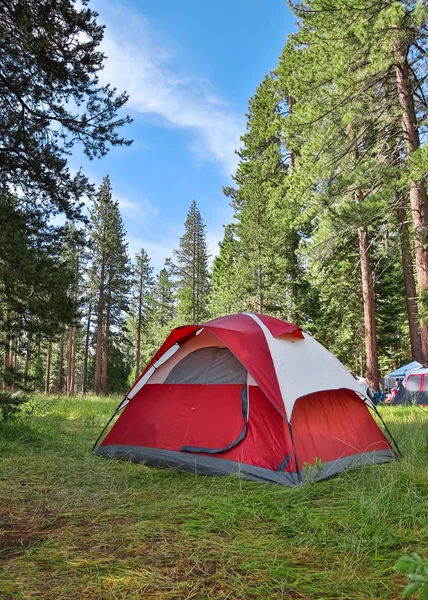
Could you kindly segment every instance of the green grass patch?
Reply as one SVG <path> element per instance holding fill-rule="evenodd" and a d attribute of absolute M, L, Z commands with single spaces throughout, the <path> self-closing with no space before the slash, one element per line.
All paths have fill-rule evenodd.
<path fill-rule="evenodd" d="M 346 472 L 333 479 L 294 488 L 242 481 L 237 478 L 210 478 L 103 459 L 92 454 L 92 445 L 120 398 L 34 398 L 32 415 L 0 426 L 0 599 L 41 598 L 48 600 L 71 599 L 221 599 L 264 600 L 272 598 L 337 599 L 398 599 L 405 584 L 404 576 L 392 570 L 399 555 L 414 552 L 428 558 L 428 413 L 418 408 L 385 407 L 382 414 L 406 456 L 399 462 Z"/>

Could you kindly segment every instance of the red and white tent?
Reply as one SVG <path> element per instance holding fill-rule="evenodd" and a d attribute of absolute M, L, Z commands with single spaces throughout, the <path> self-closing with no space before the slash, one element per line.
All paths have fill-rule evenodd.
<path fill-rule="evenodd" d="M 301 482 L 310 465 L 317 463 L 317 475 L 321 478 L 329 477 L 350 466 L 359 466 L 390 461 L 395 455 L 390 444 L 370 414 L 371 400 L 362 393 L 358 383 L 344 366 L 326 349 L 296 326 L 268 316 L 244 313 L 217 318 L 201 325 L 184 326 L 173 330 L 129 392 L 118 409 L 122 414 L 96 451 L 99 455 L 182 469 L 203 474 L 222 475 L 237 473 L 248 479 L 293 485 Z"/>

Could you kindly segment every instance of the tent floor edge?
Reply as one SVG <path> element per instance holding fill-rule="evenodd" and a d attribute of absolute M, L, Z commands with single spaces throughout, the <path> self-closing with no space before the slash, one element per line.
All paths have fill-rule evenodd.
<path fill-rule="evenodd" d="M 101 445 L 96 449 L 96 454 L 103 457 L 123 460 L 136 463 L 142 463 L 149 466 L 168 468 L 200 475 L 215 476 L 237 476 L 242 479 L 260 482 L 269 482 L 289 486 L 294 486 L 300 483 L 296 473 L 284 471 L 280 472 L 269 469 L 248 464 L 216 457 L 156 448 L 120 445 L 105 446 Z"/>
<path fill-rule="evenodd" d="M 396 452 L 391 448 L 387 449 L 360 453 L 325 462 L 321 464 L 320 469 L 315 466 L 312 471 L 305 475 L 303 482 L 308 481 L 323 480 L 337 475 L 347 470 L 364 467 L 372 465 L 387 463 L 396 460 Z"/>
<path fill-rule="evenodd" d="M 395 459 L 395 452 L 391 449 L 377 450 L 348 456 L 323 463 L 320 470 L 302 477 L 302 473 L 290 472 L 280 472 L 239 462 L 208 456 L 148 447 L 120 445 L 105 446 L 101 445 L 96 449 L 96 454 L 105 458 L 119 459 L 136 463 L 142 463 L 148 466 L 160 467 L 179 470 L 201 475 L 214 476 L 237 476 L 246 480 L 261 482 L 268 482 L 293 487 L 305 482 L 320 480 L 332 477 L 348 469 L 390 462 Z"/>

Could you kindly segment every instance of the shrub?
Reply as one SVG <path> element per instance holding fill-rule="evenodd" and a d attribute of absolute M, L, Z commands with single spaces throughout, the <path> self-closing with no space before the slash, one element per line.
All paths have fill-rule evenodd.
<path fill-rule="evenodd" d="M 29 397 L 22 392 L 8 393 L 10 392 L 0 392 L 0 419 L 4 421 L 16 417 L 20 413 L 23 406 L 25 404 L 29 401 Z"/>

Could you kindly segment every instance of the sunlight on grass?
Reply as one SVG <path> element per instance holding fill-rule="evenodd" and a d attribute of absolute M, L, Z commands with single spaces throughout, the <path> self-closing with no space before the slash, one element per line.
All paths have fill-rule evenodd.
<path fill-rule="evenodd" d="M 36 397 L 33 413 L 20 421 L 0 425 L 0 598 L 93 599 L 230 599 L 311 598 L 388 599 L 400 597 L 405 578 L 392 570 L 398 556 L 411 552 L 428 556 L 428 414 L 420 409 L 383 407 L 382 414 L 405 454 L 401 461 L 349 471 L 324 482 L 292 488 L 243 481 L 236 478 L 210 478 L 97 458 L 91 451 L 92 444 L 121 398 L 52 398 Z"/>

